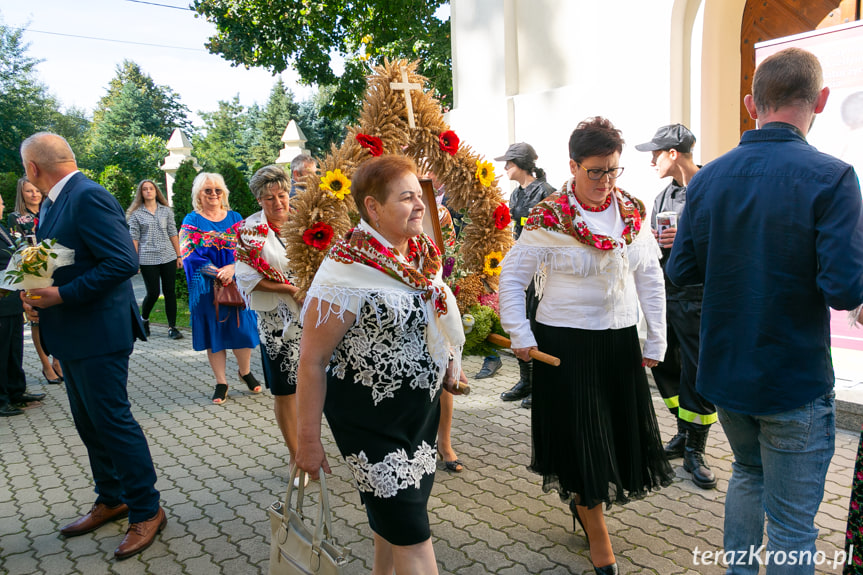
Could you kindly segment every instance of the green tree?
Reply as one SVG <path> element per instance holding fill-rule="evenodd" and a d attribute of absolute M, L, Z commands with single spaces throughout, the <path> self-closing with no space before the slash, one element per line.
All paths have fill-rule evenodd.
<path fill-rule="evenodd" d="M 116 141 L 106 140 L 99 140 L 91 152 L 89 167 L 93 172 L 101 174 L 108 166 L 115 165 L 119 167 L 134 184 L 144 179 L 158 180 L 163 178 L 163 173 L 159 168 L 168 153 L 166 148 L 167 140 L 151 135 L 141 135 L 136 137 L 131 137 Z"/>
<path fill-rule="evenodd" d="M 281 138 L 290 120 L 297 118 L 299 106 L 294 100 L 294 96 L 291 90 L 286 87 L 283 81 L 280 77 L 272 89 L 267 105 L 260 112 L 255 124 L 256 128 L 257 140 L 251 150 L 252 159 L 251 163 L 259 162 L 264 165 L 273 163 L 278 156 L 281 148 Z"/>
<path fill-rule="evenodd" d="M 0 192 L 4 205 L 3 218 L 0 222 L 5 225 L 8 219 L 8 214 L 15 210 L 15 202 L 17 191 L 17 181 L 21 176 L 20 172 L 0 172 Z"/>
<path fill-rule="evenodd" d="M 218 172 L 223 176 L 226 186 L 230 192 L 229 201 L 232 210 L 237 212 L 245 218 L 261 209 L 254 197 L 242 172 L 231 162 L 224 162 L 218 166 Z"/>
<path fill-rule="evenodd" d="M 332 103 L 323 111 L 329 118 L 354 118 L 365 90 L 368 63 L 378 63 L 384 58 L 421 59 L 420 72 L 428 77 L 443 105 L 450 106 L 452 102 L 450 19 L 441 20 L 435 12 L 449 0 L 363 0 L 354 2 L 317 0 L 194 0 L 193 8 L 217 26 L 217 32 L 206 45 L 209 50 L 239 65 L 262 67 L 275 72 L 282 72 L 290 65 L 296 70 L 304 83 L 337 86 Z M 345 60 L 344 72 L 339 77 L 333 72 L 331 59 L 335 53 Z"/>
<path fill-rule="evenodd" d="M 109 82 L 106 95 L 101 98 L 94 113 L 93 121 L 96 127 L 100 126 L 105 120 L 104 116 L 111 114 L 118 105 L 118 100 L 124 99 L 123 95 L 130 87 L 140 93 L 147 103 L 142 113 L 154 113 L 157 118 L 157 125 L 155 126 L 148 122 L 142 122 L 142 128 L 130 127 L 134 135 L 150 134 L 159 136 L 167 139 L 174 128 L 180 128 L 186 133 L 193 132 L 193 127 L 188 118 L 190 111 L 187 106 L 181 103 L 179 95 L 169 87 L 156 84 L 152 78 L 142 70 L 138 64 L 130 60 L 124 60 L 122 64 L 117 65 L 114 76 Z M 136 129 L 144 129 L 147 131 L 135 132 Z M 122 135 L 128 135 L 128 131 Z"/>
<path fill-rule="evenodd" d="M 311 99 L 301 102 L 297 116 L 297 122 L 307 139 L 306 145 L 312 156 L 320 158 L 324 156 L 333 144 L 339 145 L 345 137 L 347 123 L 343 120 L 334 120 L 323 114 L 323 109 L 331 103 L 336 87 L 322 87 Z"/>
<path fill-rule="evenodd" d="M 193 211 L 191 200 L 191 191 L 193 182 L 197 174 L 194 164 L 191 160 L 184 160 L 180 165 L 177 170 L 172 188 L 172 206 L 178 231 L 182 228 L 182 222 L 186 215 Z M 177 270 L 175 292 L 178 298 L 184 301 L 188 301 L 188 289 L 187 280 L 184 269 Z"/>
<path fill-rule="evenodd" d="M 193 211 L 191 200 L 191 195 L 192 185 L 197 173 L 194 164 L 191 160 L 184 160 L 179 166 L 175 175 L 175 179 L 172 189 L 172 204 L 176 223 L 179 230 L 186 215 Z"/>
<path fill-rule="evenodd" d="M 130 179 L 128 175 L 123 172 L 119 165 L 109 165 L 103 170 L 98 179 L 99 184 L 101 185 L 117 199 L 124 211 L 131 205 L 135 187 L 135 185 Z"/>
<path fill-rule="evenodd" d="M 91 126 L 91 122 L 86 111 L 80 108 L 70 107 L 64 112 L 59 112 L 54 115 L 49 126 L 49 130 L 64 137 L 68 142 L 73 151 L 77 153 L 86 153 L 88 133 Z"/>
<path fill-rule="evenodd" d="M 22 39 L 23 29 L 10 27 L 0 22 L 0 172 L 9 171 L 20 172 L 22 168 L 19 150 L 21 142 L 27 137 L 38 131 L 49 129 L 52 123 L 60 114 L 56 100 L 49 94 L 47 88 L 37 79 L 35 68 L 41 61 L 26 54 L 29 46 Z"/>
<path fill-rule="evenodd" d="M 218 101 L 218 109 L 214 112 L 198 112 L 204 123 L 204 134 L 200 136 L 193 136 L 194 152 L 203 166 L 219 166 L 224 163 L 230 163 L 241 170 L 246 171 L 248 159 L 251 153 L 251 143 L 255 126 L 250 124 L 249 116 L 236 95 L 231 101 Z"/>
<path fill-rule="evenodd" d="M 116 69 L 116 76 L 110 81 L 107 94 L 100 101 L 95 112 L 86 152 L 80 160 L 83 166 L 100 174 L 108 165 L 116 165 L 135 182 L 147 178 L 156 179 L 162 176 L 158 166 L 167 154 L 165 147 L 167 139 L 175 127 L 188 128 L 186 117 L 188 110 L 170 88 L 158 85 L 133 62 L 125 61 Z"/>

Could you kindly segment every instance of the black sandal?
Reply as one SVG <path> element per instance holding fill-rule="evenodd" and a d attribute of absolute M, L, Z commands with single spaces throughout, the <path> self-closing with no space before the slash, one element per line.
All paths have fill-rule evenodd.
<path fill-rule="evenodd" d="M 460 473 L 464 470 L 464 466 L 462 462 L 458 459 L 450 461 L 444 460 L 443 455 L 439 450 L 438 452 L 438 456 L 444 464 L 445 469 L 449 472 L 454 473 Z"/>
<path fill-rule="evenodd" d="M 224 403 L 227 399 L 228 385 L 223 383 L 217 383 L 212 399 L 212 403 L 219 405 Z"/>
<path fill-rule="evenodd" d="M 262 392 L 262 388 L 260 384 L 251 372 L 245 375 L 241 375 L 238 370 L 238 375 L 241 381 L 245 383 L 250 391 L 254 394 L 258 394 Z"/>

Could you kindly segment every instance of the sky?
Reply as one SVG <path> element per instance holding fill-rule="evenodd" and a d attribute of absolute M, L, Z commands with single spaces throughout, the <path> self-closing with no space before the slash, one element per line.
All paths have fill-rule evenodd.
<path fill-rule="evenodd" d="M 28 55 L 43 61 L 36 68 L 37 76 L 61 102 L 64 107 L 74 106 L 85 109 L 90 114 L 106 91 L 109 82 L 124 59 L 134 60 L 157 84 L 171 87 L 193 114 L 192 122 L 201 125 L 196 112 L 217 110 L 219 100 L 229 100 L 238 94 L 244 107 L 254 103 L 265 104 L 276 78 L 266 70 L 235 67 L 219 56 L 207 52 L 203 45 L 214 32 L 216 27 L 191 11 L 162 7 L 155 4 L 183 7 L 189 4 L 184 0 L 148 0 L 151 4 L 126 0 L 0 0 L 0 21 L 9 26 L 26 29 L 23 38 L 29 44 Z M 281 76 L 298 101 L 314 94 L 314 88 L 298 85 L 296 73 L 289 68 Z M 56 34 L 83 36 L 122 41 L 117 42 L 62 36 Z M 170 48 L 139 45 L 130 42 L 162 45 Z"/>

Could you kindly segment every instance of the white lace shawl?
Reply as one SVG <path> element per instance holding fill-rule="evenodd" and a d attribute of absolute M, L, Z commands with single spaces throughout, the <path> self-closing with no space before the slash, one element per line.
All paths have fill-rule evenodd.
<path fill-rule="evenodd" d="M 397 324 L 405 325 L 410 316 L 411 302 L 421 292 L 380 271 L 362 264 L 344 264 L 327 257 L 320 266 L 306 297 L 301 316 L 306 318 L 313 301 L 317 303 L 317 327 L 326 322 L 333 314 L 344 322 L 344 312 L 350 312 L 356 316 L 355 323 L 359 322 L 361 309 L 367 302 L 374 311 L 382 304 L 395 315 Z M 438 384 L 442 381 L 450 360 L 454 363 L 453 368 L 457 378 L 460 372 L 462 351 L 465 340 L 461 319 L 455 297 L 443 281 L 440 269 L 432 282 L 436 285 L 442 287 L 446 295 L 447 313 L 439 317 L 430 298 L 425 304 L 425 318 L 427 322 L 425 336 L 429 352 L 437 368 Z M 366 231 L 373 234 L 384 246 L 393 247 L 390 243 L 362 221 L 360 225 Z M 330 305 L 325 313 L 322 308 L 321 301 L 327 301 Z"/>

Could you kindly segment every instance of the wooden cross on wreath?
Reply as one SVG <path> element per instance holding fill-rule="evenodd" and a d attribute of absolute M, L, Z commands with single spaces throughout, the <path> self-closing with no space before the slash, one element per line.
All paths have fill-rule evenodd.
<path fill-rule="evenodd" d="M 418 83 L 410 83 L 408 80 L 408 74 L 405 68 L 401 66 L 401 72 L 402 82 L 390 82 L 390 88 L 395 91 L 398 90 L 404 90 L 408 119 L 408 124 L 411 129 L 415 129 L 416 127 L 413 110 L 412 100 L 410 94 L 411 90 L 422 90 L 422 85 Z"/>

